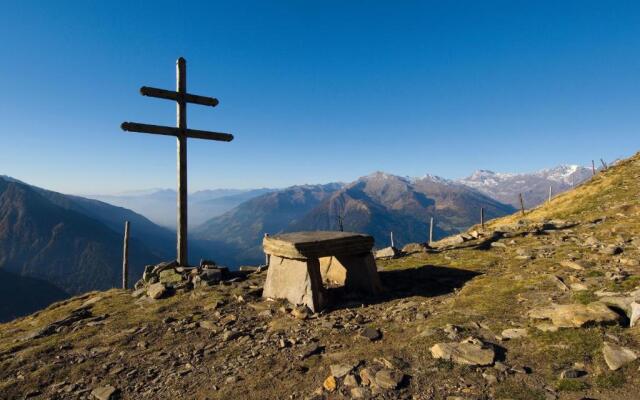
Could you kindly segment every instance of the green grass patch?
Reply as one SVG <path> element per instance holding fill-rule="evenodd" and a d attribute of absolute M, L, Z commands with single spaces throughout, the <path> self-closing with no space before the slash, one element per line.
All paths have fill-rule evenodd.
<path fill-rule="evenodd" d="M 589 384 L 583 380 L 575 379 L 560 379 L 555 386 L 558 391 L 567 391 L 572 392 L 581 391 L 585 390 L 589 388 Z"/>
<path fill-rule="evenodd" d="M 613 372 L 607 371 L 595 377 L 595 385 L 600 388 L 606 389 L 610 389 L 622 387 L 626 383 L 626 379 L 624 375 L 621 371 L 615 371 Z"/>
<path fill-rule="evenodd" d="M 600 350 L 602 345 L 602 335 L 598 328 L 585 328 L 581 329 L 562 329 L 556 332 L 534 332 L 531 338 L 539 343 L 538 349 L 538 355 L 545 360 L 547 364 L 567 365 L 576 362 L 582 362 L 592 360 Z"/>
<path fill-rule="evenodd" d="M 587 271 L 585 275 L 587 277 L 601 277 L 605 275 L 603 271 L 592 269 L 588 271 Z"/>
<path fill-rule="evenodd" d="M 583 290 L 585 291 L 578 291 L 573 293 L 571 297 L 574 302 L 577 302 L 586 305 L 599 299 L 598 296 L 595 295 L 593 291 L 587 290 Z"/>
<path fill-rule="evenodd" d="M 607 289 L 612 291 L 619 292 L 629 291 L 635 289 L 640 283 L 640 276 L 636 275 L 632 275 L 626 279 L 621 282 L 611 282 L 607 285 Z"/>
<path fill-rule="evenodd" d="M 542 400 L 546 399 L 542 390 L 532 388 L 521 382 L 515 382 L 507 380 L 498 384 L 495 391 L 495 399 L 504 400 L 508 399 L 513 400 Z"/>

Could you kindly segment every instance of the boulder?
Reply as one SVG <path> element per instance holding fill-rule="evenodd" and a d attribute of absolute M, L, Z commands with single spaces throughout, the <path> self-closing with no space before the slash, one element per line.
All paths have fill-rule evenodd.
<path fill-rule="evenodd" d="M 182 275 L 178 273 L 173 269 L 165 269 L 167 270 L 162 270 L 159 274 L 159 281 L 160 283 L 172 285 L 173 284 L 179 283 L 183 280 Z"/>
<path fill-rule="evenodd" d="M 636 353 L 632 350 L 628 348 L 620 346 L 616 344 L 605 342 L 603 348 L 603 353 L 605 361 L 611 370 L 618 370 L 623 366 L 631 362 L 635 361 L 638 357 Z"/>
<path fill-rule="evenodd" d="M 434 358 L 452 361 L 459 364 L 475 366 L 487 366 L 493 364 L 495 356 L 495 351 L 490 347 L 485 345 L 477 339 L 468 339 L 460 343 L 453 342 L 449 343 L 436 343 L 430 350 Z"/>
<path fill-rule="evenodd" d="M 110 385 L 101 386 L 96 388 L 92 390 L 91 395 L 94 398 L 98 400 L 114 400 L 120 398 L 120 391 L 116 388 Z"/>
<path fill-rule="evenodd" d="M 640 322 L 640 303 L 636 302 L 632 302 L 630 306 L 631 310 L 630 317 L 630 327 L 635 327 L 638 323 L 639 320 Z"/>
<path fill-rule="evenodd" d="M 375 258 L 378 259 L 389 259 L 394 258 L 399 255 L 399 254 L 398 250 L 394 247 L 386 247 L 375 252 Z"/>
<path fill-rule="evenodd" d="M 162 297 L 166 292 L 166 288 L 164 284 L 162 283 L 154 283 L 156 284 L 151 284 L 147 289 L 147 294 L 150 298 L 154 299 L 158 299 Z"/>
<path fill-rule="evenodd" d="M 424 243 L 410 243 L 402 247 L 401 252 L 407 254 L 419 253 L 426 252 L 428 246 Z"/>
<path fill-rule="evenodd" d="M 562 305 L 554 304 L 549 307 L 537 308 L 530 311 L 528 315 L 533 319 L 537 319 L 550 320 L 553 326 L 560 328 L 575 328 L 582 327 L 586 325 L 609 324 L 614 324 L 618 322 L 619 316 L 602 302 L 598 301 L 587 305 L 579 304 L 570 304 Z"/>
<path fill-rule="evenodd" d="M 399 371 L 385 368 L 379 371 L 375 374 L 375 383 L 380 387 L 384 389 L 396 389 L 401 382 L 404 378 L 404 374 Z"/>
<path fill-rule="evenodd" d="M 569 260 L 565 260 L 560 262 L 561 266 L 576 270 L 584 270 L 591 266 L 591 264 L 587 263 L 588 262 L 577 260 L 579 261 Z"/>

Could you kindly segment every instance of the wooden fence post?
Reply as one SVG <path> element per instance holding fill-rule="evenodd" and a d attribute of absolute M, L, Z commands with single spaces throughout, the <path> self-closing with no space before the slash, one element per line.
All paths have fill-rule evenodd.
<path fill-rule="evenodd" d="M 430 246 L 433 241 L 433 227 L 434 219 L 432 216 L 430 219 L 429 237 L 428 245 L 429 244 Z"/>
<path fill-rule="evenodd" d="M 525 215 L 525 211 L 523 197 L 521 192 L 519 195 L 519 197 L 521 208 L 521 212 L 523 216 Z"/>
<path fill-rule="evenodd" d="M 552 197 L 552 185 L 549 186 L 549 192 L 548 201 L 550 204 Z"/>
<path fill-rule="evenodd" d="M 393 232 L 390 232 L 390 236 L 391 246 L 392 248 L 395 247 L 394 242 Z"/>
<path fill-rule="evenodd" d="M 484 209 L 482 206 L 480 209 L 480 219 L 481 229 L 484 230 Z"/>
<path fill-rule="evenodd" d="M 128 289 L 128 252 L 129 232 L 130 222 L 125 220 L 125 230 L 124 235 L 123 252 L 122 275 L 122 289 Z"/>
<path fill-rule="evenodd" d="M 607 170 L 608 168 L 608 166 L 602 158 L 600 160 L 602 164 L 603 168 L 603 170 Z"/>
<path fill-rule="evenodd" d="M 592 176 L 595 176 L 596 172 L 595 167 L 595 163 L 593 159 L 592 162 Z"/>
<path fill-rule="evenodd" d="M 268 268 L 270 261 L 270 255 L 267 253 L 265 253 L 265 266 L 267 266 Z M 268 233 L 264 233 L 264 236 L 265 238 L 269 236 L 269 234 Z"/>

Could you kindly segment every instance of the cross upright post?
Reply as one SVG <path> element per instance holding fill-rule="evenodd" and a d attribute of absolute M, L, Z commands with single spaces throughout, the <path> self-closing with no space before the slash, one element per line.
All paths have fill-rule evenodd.
<path fill-rule="evenodd" d="M 187 126 L 187 103 L 197 104 L 214 107 L 219 103 L 217 99 L 188 93 L 187 88 L 186 60 L 180 56 L 176 64 L 176 92 L 144 86 L 139 90 L 142 95 L 152 97 L 176 101 L 176 109 L 177 115 L 176 128 L 154 125 L 129 122 L 122 123 L 121 128 L 125 131 L 173 136 L 177 138 L 177 255 L 177 261 L 182 266 L 188 265 L 187 229 L 188 225 L 187 219 L 188 215 L 187 210 L 187 138 L 194 138 L 229 142 L 234 139 L 232 134 L 190 129 Z"/>
<path fill-rule="evenodd" d="M 176 103 L 177 119 L 177 126 L 180 132 L 179 136 L 177 136 L 177 209 L 177 260 L 180 265 L 187 265 L 188 261 L 187 238 L 188 227 L 187 200 L 187 138 L 186 134 L 187 122 L 185 95 L 187 93 L 186 86 L 186 60 L 181 57 L 177 60 L 176 67 L 176 77 L 177 81 L 176 88 L 178 94 Z"/>

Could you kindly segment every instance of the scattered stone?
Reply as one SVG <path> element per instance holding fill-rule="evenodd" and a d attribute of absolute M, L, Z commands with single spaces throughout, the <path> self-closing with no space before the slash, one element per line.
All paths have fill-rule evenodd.
<path fill-rule="evenodd" d="M 183 279 L 181 274 L 177 273 L 174 269 L 168 269 L 161 271 L 159 274 L 159 282 L 161 283 L 170 285 L 175 284 L 182 282 Z"/>
<path fill-rule="evenodd" d="M 569 369 L 564 370 L 559 374 L 560 379 L 575 379 L 583 376 L 586 375 L 586 372 L 578 369 L 571 368 Z"/>
<path fill-rule="evenodd" d="M 367 327 L 361 332 L 361 336 L 366 338 L 372 341 L 374 341 L 378 340 L 382 338 L 382 334 L 379 329 L 370 327 Z"/>
<path fill-rule="evenodd" d="M 399 384 L 401 383 L 404 378 L 404 374 L 400 371 L 389 369 L 382 369 L 375 374 L 375 383 L 379 386 L 384 389 L 396 389 Z"/>
<path fill-rule="evenodd" d="M 355 387 L 359 386 L 358 383 L 357 378 L 352 374 L 348 374 L 344 379 L 343 384 L 348 387 Z"/>
<path fill-rule="evenodd" d="M 337 385 L 336 380 L 333 375 L 330 375 L 324 380 L 323 385 L 324 389 L 330 392 L 332 392 L 336 390 Z"/>
<path fill-rule="evenodd" d="M 617 370 L 627 364 L 636 360 L 638 356 L 634 351 L 628 348 L 617 345 L 609 342 L 605 342 L 603 348 L 603 353 L 605 361 L 611 370 Z"/>
<path fill-rule="evenodd" d="M 635 327 L 638 322 L 639 320 L 640 322 L 640 303 L 636 302 L 632 302 L 630 306 L 631 310 L 630 317 L 630 327 Z"/>
<path fill-rule="evenodd" d="M 564 328 L 573 328 L 582 327 L 586 325 L 601 324 L 610 324 L 618 322 L 619 316 L 602 302 L 593 302 L 587 305 L 579 304 L 571 304 L 561 305 L 555 304 L 549 307 L 546 307 L 534 309 L 529 312 L 529 317 L 533 319 L 549 319 L 555 327 Z"/>
<path fill-rule="evenodd" d="M 460 343 L 439 343 L 433 346 L 430 350 L 434 358 L 442 359 L 452 361 L 460 364 L 476 366 L 487 366 L 493 364 L 495 353 L 493 349 L 485 345 L 479 340 L 470 338 Z"/>
<path fill-rule="evenodd" d="M 397 257 L 399 254 L 398 250 L 394 247 L 386 247 L 375 252 L 375 258 L 378 259 L 389 259 Z"/>
<path fill-rule="evenodd" d="M 330 366 L 331 376 L 332 376 L 336 378 L 341 378 L 345 376 L 351 372 L 354 368 L 354 365 L 346 364 L 334 364 Z"/>
<path fill-rule="evenodd" d="M 586 269 L 592 266 L 588 263 L 584 261 L 565 260 L 560 262 L 560 265 L 568 268 L 581 271 Z"/>
<path fill-rule="evenodd" d="M 320 354 L 324 348 L 316 343 L 311 343 L 313 344 L 308 345 L 300 355 L 301 359 L 305 359 L 314 355 Z"/>
<path fill-rule="evenodd" d="M 424 243 L 410 243 L 401 248 L 401 252 L 405 254 L 409 254 L 420 253 L 426 252 L 428 246 Z"/>
<path fill-rule="evenodd" d="M 114 400 L 120 398 L 120 390 L 110 385 L 106 385 L 102 386 L 96 388 L 91 391 L 91 396 L 99 400 Z"/>
<path fill-rule="evenodd" d="M 209 320 L 203 320 L 198 322 L 199 326 L 204 329 L 215 332 L 218 330 L 217 325 L 213 322 Z"/>
<path fill-rule="evenodd" d="M 483 372 L 482 375 L 485 380 L 488 384 L 493 385 L 497 383 L 498 381 L 497 377 L 494 375 L 489 373 Z"/>
<path fill-rule="evenodd" d="M 363 399 L 367 397 L 367 393 L 365 389 L 360 387 L 355 387 L 357 388 L 352 388 L 350 392 L 352 400 L 353 399 Z"/>
<path fill-rule="evenodd" d="M 155 299 L 160 299 L 166 292 L 166 288 L 164 284 L 162 283 L 155 283 L 148 286 L 147 290 L 147 294 L 150 298 Z"/>

